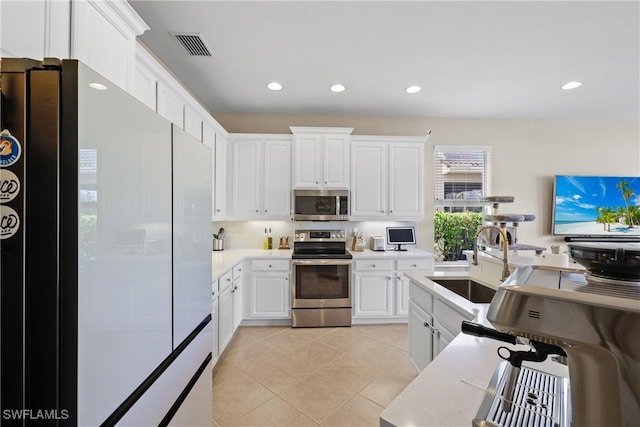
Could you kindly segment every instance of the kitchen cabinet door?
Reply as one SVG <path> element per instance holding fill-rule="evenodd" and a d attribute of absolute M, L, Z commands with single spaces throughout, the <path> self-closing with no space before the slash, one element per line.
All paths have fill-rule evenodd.
<path fill-rule="evenodd" d="M 233 311 L 232 286 L 228 287 L 219 294 L 218 301 L 218 317 L 219 321 L 218 326 L 218 332 L 219 352 L 222 353 L 232 338 L 233 332 Z"/>
<path fill-rule="evenodd" d="M 386 202 L 387 198 L 386 191 L 387 186 L 386 171 L 386 163 L 387 143 L 372 142 L 370 143 L 352 143 L 352 160 L 351 173 L 352 177 L 351 196 L 351 217 L 382 217 L 386 216 Z"/>
<path fill-rule="evenodd" d="M 388 176 L 389 184 L 388 213 L 389 217 L 408 218 L 422 218 L 424 214 L 424 195 L 423 184 L 424 144 L 408 143 L 390 143 L 389 148 L 389 171 Z"/>
<path fill-rule="evenodd" d="M 232 292 L 233 307 L 232 312 L 233 312 L 232 317 L 233 321 L 232 334 L 236 330 L 242 321 L 243 317 L 243 286 L 242 277 L 237 277 L 239 278 L 234 279 L 231 292 Z"/>
<path fill-rule="evenodd" d="M 321 185 L 322 188 L 333 189 L 338 189 L 349 188 L 349 135 L 325 135 L 323 138 L 323 175 Z"/>
<path fill-rule="evenodd" d="M 263 143 L 258 139 L 253 140 L 236 140 L 232 141 L 232 156 L 233 160 L 232 167 L 232 210 L 231 215 L 242 218 L 254 218 L 260 215 L 260 202 L 261 198 L 260 194 L 262 171 L 262 153 Z"/>
<path fill-rule="evenodd" d="M 267 141 L 264 146 L 264 169 L 262 215 L 269 217 L 279 217 L 281 218 L 290 217 L 291 213 L 291 140 L 287 139 L 280 141 Z"/>
<path fill-rule="evenodd" d="M 403 276 L 402 272 L 397 272 L 395 280 L 396 290 L 396 299 L 395 303 L 396 314 L 400 316 L 408 316 L 409 300 L 409 279 Z"/>
<path fill-rule="evenodd" d="M 432 325 L 433 321 L 431 316 L 412 301 L 409 301 L 409 357 L 412 364 L 416 369 L 420 373 L 431 361 L 433 357 L 433 340 Z"/>
<path fill-rule="evenodd" d="M 213 213 L 213 221 L 225 219 L 227 211 L 227 185 L 228 179 L 227 175 L 228 153 L 228 143 L 227 138 L 222 134 L 216 131 L 215 136 L 215 145 L 214 156 L 215 160 L 214 165 L 214 178 Z"/>
<path fill-rule="evenodd" d="M 184 129 L 184 103 L 180 96 L 167 84 L 161 80 L 157 82 L 157 113 L 182 129 Z"/>
<path fill-rule="evenodd" d="M 435 331 L 433 337 L 433 358 L 434 358 L 456 337 L 446 329 L 442 324 L 435 320 L 434 325 Z"/>
<path fill-rule="evenodd" d="M 320 188 L 320 176 L 322 157 L 322 135 L 295 135 L 294 142 L 295 163 L 294 168 L 294 188 Z"/>
<path fill-rule="evenodd" d="M 260 319 L 290 319 L 290 285 L 288 272 L 256 272 L 251 274 L 250 287 L 250 317 Z"/>
<path fill-rule="evenodd" d="M 393 316 L 393 304 L 391 272 L 381 272 L 379 273 L 356 273 L 354 287 L 354 317 L 368 317 Z"/>

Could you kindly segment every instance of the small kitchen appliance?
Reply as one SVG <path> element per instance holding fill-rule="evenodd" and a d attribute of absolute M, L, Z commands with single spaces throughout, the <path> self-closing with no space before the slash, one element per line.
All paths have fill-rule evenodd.
<path fill-rule="evenodd" d="M 349 220 L 349 190 L 294 190 L 294 220 L 299 221 L 328 221 Z"/>
<path fill-rule="evenodd" d="M 640 243 L 590 242 L 576 242 L 567 244 L 572 258 L 587 268 L 587 274 L 582 270 L 541 265 L 521 267 L 500 286 L 490 305 L 486 318 L 499 330 L 487 333 L 483 330 L 463 325 L 463 332 L 512 342 L 528 340 L 532 351 L 514 351 L 502 346 L 498 354 L 510 364 L 495 393 L 495 398 L 502 401 L 502 413 L 512 414 L 523 409 L 537 411 L 541 407 L 538 399 L 516 403 L 519 394 L 540 394 L 529 390 L 532 385 L 523 373 L 521 365 L 523 361 L 542 362 L 551 354 L 559 355 L 561 360 L 566 356 L 569 374 L 569 386 L 558 384 L 553 389 L 570 398 L 554 400 L 554 405 L 545 404 L 543 409 L 555 408 L 555 414 L 549 414 L 550 419 L 564 420 L 564 423 L 544 423 L 539 425 L 608 426 L 636 426 L 640 415 L 640 347 L 637 342 L 640 330 Z M 511 423 L 497 423 L 493 418 L 491 399 L 487 398 L 480 408 L 473 426 L 506 425 L 528 425 L 519 417 L 511 416 Z"/>
<path fill-rule="evenodd" d="M 292 262 L 292 327 L 318 327 L 351 326 L 351 290 L 352 256 L 346 249 L 346 237 L 345 230 L 296 230 L 293 247 Z"/>
<path fill-rule="evenodd" d="M 374 251 L 385 251 L 385 237 L 383 236 L 371 236 L 371 249 Z"/>

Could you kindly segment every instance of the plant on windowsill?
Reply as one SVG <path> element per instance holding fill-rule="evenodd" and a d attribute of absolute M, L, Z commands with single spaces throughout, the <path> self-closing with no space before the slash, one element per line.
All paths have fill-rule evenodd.
<path fill-rule="evenodd" d="M 474 241 L 478 228 L 482 223 L 482 214 L 474 212 L 460 212 L 452 213 L 439 210 L 435 212 L 434 224 L 434 247 L 437 261 L 458 261 L 466 259 L 463 251 L 473 249 Z"/>

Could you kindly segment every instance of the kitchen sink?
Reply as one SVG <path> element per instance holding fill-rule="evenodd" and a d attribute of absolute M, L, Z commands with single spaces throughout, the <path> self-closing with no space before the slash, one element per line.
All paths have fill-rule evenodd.
<path fill-rule="evenodd" d="M 464 279 L 439 279 L 433 281 L 453 292 L 474 303 L 490 303 L 496 292 L 495 290 L 481 284 L 472 280 Z"/>

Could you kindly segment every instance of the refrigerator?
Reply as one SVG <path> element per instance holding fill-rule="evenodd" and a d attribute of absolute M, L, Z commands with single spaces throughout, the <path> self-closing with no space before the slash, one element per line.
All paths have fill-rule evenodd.
<path fill-rule="evenodd" d="M 3 426 L 41 424 L 67 426 L 127 425 L 211 425 L 211 413 L 211 166 L 210 149 L 80 62 L 74 60 L 2 58 L 0 65 L 1 108 L 0 121 L 0 421 Z"/>

